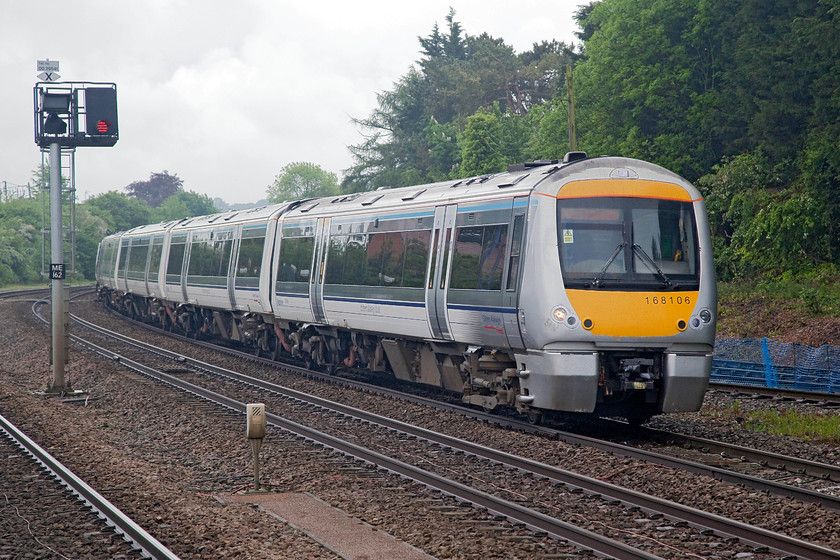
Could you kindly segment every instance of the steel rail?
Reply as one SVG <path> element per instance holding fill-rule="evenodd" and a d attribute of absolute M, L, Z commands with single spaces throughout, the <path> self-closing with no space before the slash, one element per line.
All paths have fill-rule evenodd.
<path fill-rule="evenodd" d="M 664 441 L 671 441 L 700 449 L 705 452 L 718 454 L 723 457 L 738 458 L 743 461 L 749 461 L 796 473 L 800 473 L 825 480 L 840 481 L 840 466 L 787 456 L 772 452 L 763 451 L 734 444 L 693 436 L 645 427 L 636 428 L 638 434 L 646 436 L 653 440 Z"/>
<path fill-rule="evenodd" d="M 369 464 L 412 480 L 507 518 L 513 522 L 520 522 L 533 530 L 545 532 L 555 538 L 571 542 L 581 547 L 590 549 L 599 555 L 625 560 L 662 560 L 660 557 L 574 525 L 478 490 L 403 462 L 273 414 L 267 412 L 266 417 L 269 424 Z M 105 357 L 133 370 L 206 400 L 242 414 L 246 413 L 246 404 L 191 383 L 142 364 L 73 335 L 77 341 Z M 171 354 L 179 361 L 201 369 L 214 370 L 215 366 L 164 350 L 158 354 Z M 143 348 L 144 343 L 116 333 L 111 333 L 124 342 Z M 92 325 L 95 331 L 105 334 L 105 329 Z"/>
<path fill-rule="evenodd" d="M 15 443 L 25 451 L 47 470 L 60 482 L 69 489 L 95 513 L 118 532 L 135 548 L 140 550 L 146 557 L 156 560 L 179 560 L 176 555 L 90 486 L 37 444 L 7 419 L 0 414 L 0 429 Z"/>
<path fill-rule="evenodd" d="M 701 529 L 711 529 L 725 536 L 736 537 L 759 547 L 765 546 L 777 552 L 795 555 L 802 558 L 827 559 L 840 559 L 840 553 L 821 546 L 703 511 L 558 468 L 419 427 L 329 400 L 281 386 L 163 349 L 155 348 L 154 352 L 184 364 L 238 381 L 273 393 L 391 429 L 412 436 L 434 442 L 444 447 L 457 450 L 558 482 L 634 506 L 650 512 L 658 512 L 672 519 L 681 520 Z M 87 327 L 137 347 L 153 346 L 122 334 L 109 331 L 86 321 L 80 320 Z"/>
<path fill-rule="evenodd" d="M 542 426 L 536 426 L 520 421 L 451 404 L 406 394 L 398 391 L 356 381 L 345 380 L 282 363 L 284 368 L 312 375 L 334 382 L 340 382 L 378 392 L 413 402 L 451 411 L 477 419 L 545 435 L 575 445 L 590 447 L 609 453 L 709 477 L 733 485 L 752 488 L 780 496 L 817 504 L 827 509 L 840 511 L 840 497 L 782 483 L 652 451 L 648 451 L 609 441 Z M 257 357 L 230 349 L 191 339 L 183 338 L 191 343 L 199 344 L 266 364 L 279 365 L 274 361 Z M 178 353 L 157 349 L 159 353 L 177 360 L 190 360 Z M 118 333 L 111 335 L 141 347 L 144 343 Z M 74 320 L 93 329 L 107 330 L 74 316 Z M 790 464 L 801 464 L 799 459 L 789 458 Z M 810 469 L 815 470 L 820 463 L 813 463 Z M 834 468 L 826 464 L 823 469 L 828 471 Z M 765 452 L 753 450 L 756 456 Z M 793 469 L 806 468 L 802 465 Z"/>
<path fill-rule="evenodd" d="M 0 290 L 0 301 L 3 301 L 9 298 L 16 298 L 28 296 L 38 296 L 40 300 L 45 293 L 49 297 L 50 287 L 46 286 L 41 288 L 25 288 L 9 290 Z M 78 286 L 70 286 L 69 289 L 74 292 L 73 297 L 77 297 L 96 290 L 92 285 L 80 285 Z"/>
<path fill-rule="evenodd" d="M 833 407 L 840 406 L 840 394 L 782 388 L 773 388 L 756 385 L 746 385 L 718 382 L 709 382 L 709 389 L 732 394 L 755 395 L 765 398 L 806 402 L 816 405 L 829 406 Z"/>

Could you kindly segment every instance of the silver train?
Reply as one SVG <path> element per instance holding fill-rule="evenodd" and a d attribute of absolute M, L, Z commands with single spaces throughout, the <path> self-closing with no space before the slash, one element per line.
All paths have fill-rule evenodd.
<path fill-rule="evenodd" d="M 547 410 L 624 417 L 635 423 L 657 414 L 700 409 L 709 379 L 716 323 L 716 285 L 708 223 L 701 194 L 686 180 L 649 162 L 617 157 L 589 158 L 575 151 L 560 161 L 522 163 L 503 173 L 453 181 L 300 201 L 143 226 L 106 237 L 99 246 L 96 274 L 101 297 L 123 313 L 192 335 L 235 341 L 276 359 L 287 356 L 325 368 L 363 368 L 458 392 L 465 402 L 486 408 L 511 407 L 537 421 Z"/>

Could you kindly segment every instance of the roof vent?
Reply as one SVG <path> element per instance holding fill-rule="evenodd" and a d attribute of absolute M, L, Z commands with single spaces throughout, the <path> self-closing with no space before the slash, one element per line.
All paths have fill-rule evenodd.
<path fill-rule="evenodd" d="M 587 153 L 582 151 L 572 151 L 567 153 L 566 153 L 563 159 L 563 163 L 569 163 L 585 159 L 588 157 Z"/>
<path fill-rule="evenodd" d="M 536 167 L 544 166 L 549 165 L 554 165 L 560 162 L 559 160 L 553 159 L 551 160 L 537 160 L 530 162 L 511 164 L 507 167 L 509 172 L 517 172 Z"/>

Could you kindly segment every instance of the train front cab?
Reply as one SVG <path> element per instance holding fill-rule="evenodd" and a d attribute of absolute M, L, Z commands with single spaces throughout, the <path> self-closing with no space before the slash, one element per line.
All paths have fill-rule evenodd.
<path fill-rule="evenodd" d="M 543 195 L 534 221 L 552 221 L 557 243 L 528 244 L 537 253 L 529 262 L 531 277 L 539 279 L 521 305 L 528 320 L 524 325 L 530 348 L 540 348 L 518 356 L 521 393 L 518 401 L 532 407 L 643 420 L 657 413 L 698 410 L 702 403 L 710 373 L 715 327 L 716 291 L 708 226 L 702 197 L 690 184 L 655 166 L 633 160 L 607 158 L 592 161 L 578 176 L 568 177 L 555 192 L 556 202 Z"/>

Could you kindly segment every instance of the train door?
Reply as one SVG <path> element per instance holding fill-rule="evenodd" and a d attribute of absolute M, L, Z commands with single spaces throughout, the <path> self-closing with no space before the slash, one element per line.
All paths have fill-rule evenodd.
<path fill-rule="evenodd" d="M 149 239 L 145 265 L 143 271 L 143 282 L 145 289 L 144 295 L 148 296 L 151 294 L 150 290 L 149 275 L 154 243 L 155 239 L 155 236 L 151 236 Z"/>
<path fill-rule="evenodd" d="M 232 309 L 237 309 L 237 303 L 235 291 L 236 274 L 237 272 L 236 268 L 239 261 L 239 253 L 241 244 L 242 232 L 242 226 L 238 225 L 234 227 L 227 281 L 227 290 L 230 303 Z"/>
<path fill-rule="evenodd" d="M 447 272 L 451 259 L 452 240 L 457 210 L 457 204 L 437 207 L 435 213 L 430 265 L 426 287 L 426 305 L 430 327 L 434 338 L 443 339 L 453 339 L 448 325 L 446 292 L 448 276 Z"/>
<path fill-rule="evenodd" d="M 162 252 L 164 241 L 164 235 L 153 235 L 150 243 L 148 272 L 146 277 L 148 293 L 151 297 L 165 297 L 165 281 L 161 278 Z"/>
<path fill-rule="evenodd" d="M 127 280 L 127 271 L 130 246 L 130 238 L 123 237 L 121 241 L 118 269 L 118 279 L 117 288 L 124 293 L 128 293 Z"/>
<path fill-rule="evenodd" d="M 326 262 L 329 238 L 330 218 L 319 218 L 316 228 L 314 259 L 310 283 L 310 302 L 314 320 L 319 323 L 326 323 L 327 319 L 325 314 L 323 302 L 323 284 Z"/>
<path fill-rule="evenodd" d="M 191 230 L 187 235 L 180 275 L 180 286 L 184 303 L 185 302 L 189 302 L 188 296 L 187 283 L 190 259 L 191 257 L 193 242 L 193 233 Z"/>
<path fill-rule="evenodd" d="M 523 348 L 524 344 L 522 340 L 517 316 L 521 277 L 521 268 L 524 246 L 526 219 L 528 207 L 528 196 L 514 198 L 512 211 L 509 241 L 510 245 L 507 251 L 508 259 L 505 281 L 503 287 L 504 327 L 509 347 L 514 348 Z"/>

